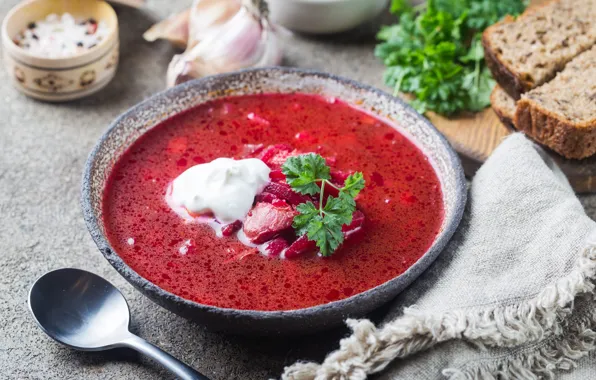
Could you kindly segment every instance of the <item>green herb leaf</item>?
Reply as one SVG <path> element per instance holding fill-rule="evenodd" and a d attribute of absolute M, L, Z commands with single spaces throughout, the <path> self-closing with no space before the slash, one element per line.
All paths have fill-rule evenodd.
<path fill-rule="evenodd" d="M 348 176 L 341 191 L 344 193 L 348 194 L 351 198 L 355 198 L 364 187 L 365 183 L 362 172 L 357 172 Z"/>
<path fill-rule="evenodd" d="M 489 26 L 497 22 L 507 15 L 515 16 L 522 13 L 528 5 L 528 1 L 512 0 L 476 0 L 470 2 L 469 8 L 470 6 L 469 16 L 467 22 L 468 27 L 475 30 L 483 30 Z"/>
<path fill-rule="evenodd" d="M 485 67 L 480 70 L 480 64 L 478 64 L 477 69 L 467 74 L 464 79 L 463 87 L 469 91 L 469 102 L 467 105 L 467 109 L 471 111 L 480 111 L 490 105 L 490 95 L 496 83 L 492 77 L 490 71 Z"/>
<path fill-rule="evenodd" d="M 308 239 L 314 241 L 323 256 L 328 256 L 334 253 L 344 240 L 342 226 L 351 224 L 356 206 L 355 198 L 365 186 L 365 181 L 362 173 L 358 172 L 348 176 L 337 197 L 326 196 L 325 189 L 331 187 L 338 188 L 330 182 L 330 169 L 320 155 L 312 153 L 288 158 L 282 166 L 282 171 L 286 176 L 286 180 L 293 190 L 310 195 L 320 194 L 318 208 L 314 203 L 309 201 L 295 207 L 299 214 L 294 219 L 292 225 L 298 236 L 306 235 Z"/>
<path fill-rule="evenodd" d="M 409 12 L 412 10 L 412 6 L 409 4 L 408 0 L 391 0 L 391 5 L 390 12 L 397 15 L 401 14 L 405 12 Z"/>
<path fill-rule="evenodd" d="M 304 155 L 289 157 L 282 166 L 282 171 L 285 176 L 288 183 L 294 190 L 302 194 L 314 195 L 319 193 L 320 189 L 316 182 L 322 180 L 328 180 L 330 177 L 330 170 L 322 156 L 312 153 Z"/>
<path fill-rule="evenodd" d="M 342 196 L 336 198 L 331 196 L 329 196 L 323 209 L 325 217 L 337 223 L 341 230 L 341 226 L 349 224 L 352 222 L 352 215 L 355 210 L 355 202 L 348 201 Z M 353 201 L 353 197 L 349 199 Z"/>
<path fill-rule="evenodd" d="M 311 202 L 307 202 L 297 206 L 296 209 L 299 213 L 294 219 L 292 225 L 298 235 L 302 235 L 307 232 L 310 221 L 315 217 L 319 215 L 319 209 Z"/>
<path fill-rule="evenodd" d="M 481 41 L 481 35 L 477 33 L 474 38 L 467 54 L 459 59 L 463 62 L 470 63 L 475 66 L 466 68 L 466 73 L 463 79 L 462 87 L 468 91 L 469 99 L 465 109 L 472 111 L 480 111 L 490 105 L 490 97 L 492 90 L 496 84 L 489 70 L 484 64 L 484 50 Z"/>
<path fill-rule="evenodd" d="M 484 49 L 482 45 L 481 38 L 481 34 L 476 34 L 466 55 L 460 57 L 460 61 L 465 63 L 476 62 L 482 62 L 484 59 Z"/>
<path fill-rule="evenodd" d="M 341 232 L 341 228 L 333 219 L 326 215 L 322 216 L 318 215 L 313 218 L 309 224 L 307 235 L 308 239 L 315 242 L 321 253 L 321 255 L 326 257 L 332 255 L 339 246 L 340 246 L 344 239 L 343 233 Z"/>

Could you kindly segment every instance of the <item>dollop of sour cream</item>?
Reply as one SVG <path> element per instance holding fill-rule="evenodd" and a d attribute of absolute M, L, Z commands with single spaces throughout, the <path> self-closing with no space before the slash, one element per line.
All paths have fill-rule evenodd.
<path fill-rule="evenodd" d="M 269 182 L 270 168 L 261 160 L 252 158 L 248 159 L 236 160 L 229 158 L 218 158 L 208 163 L 196 165 L 188 169 L 177 177 L 172 183 L 169 202 L 173 206 L 185 208 L 189 212 L 195 214 L 203 214 L 211 212 L 219 222 L 225 224 L 244 219 L 252 207 L 255 196 L 261 192 Z"/>

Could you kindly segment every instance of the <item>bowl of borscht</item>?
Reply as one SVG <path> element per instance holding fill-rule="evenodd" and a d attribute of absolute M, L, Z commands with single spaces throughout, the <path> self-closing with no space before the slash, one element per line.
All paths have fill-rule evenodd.
<path fill-rule="evenodd" d="M 115 269 L 142 293 L 166 309 L 219 332 L 268 336 L 306 334 L 338 326 L 348 317 L 361 317 L 391 300 L 421 274 L 443 250 L 459 224 L 466 201 L 466 184 L 460 161 L 448 142 L 429 122 L 400 99 L 355 81 L 322 73 L 289 68 L 273 67 L 213 76 L 184 83 L 145 100 L 116 119 L 91 152 L 85 168 L 82 189 L 82 205 L 87 226 L 100 251 Z"/>

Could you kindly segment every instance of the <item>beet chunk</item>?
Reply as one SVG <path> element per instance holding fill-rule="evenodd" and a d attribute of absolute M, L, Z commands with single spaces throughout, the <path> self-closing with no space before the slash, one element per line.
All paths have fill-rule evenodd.
<path fill-rule="evenodd" d="M 295 241 L 289 246 L 285 253 L 285 259 L 292 259 L 300 256 L 306 253 L 314 251 L 317 247 L 315 242 L 308 240 L 307 235 L 302 235 Z"/>
<path fill-rule="evenodd" d="M 336 171 L 332 170 L 330 173 L 331 181 L 334 184 L 338 187 L 343 187 L 347 178 L 352 174 L 352 172 Z M 327 186 L 325 189 L 325 202 L 329 196 L 337 197 L 339 195 L 339 191 L 335 188 L 331 186 Z"/>
<path fill-rule="evenodd" d="M 278 144 L 276 145 L 268 146 L 263 152 L 260 159 L 272 169 L 275 170 L 281 168 L 281 167 L 288 157 L 295 156 L 300 154 L 299 152 L 289 145 L 285 144 Z"/>
<path fill-rule="evenodd" d="M 288 247 L 288 242 L 282 237 L 278 237 L 266 243 L 265 244 L 264 251 L 268 256 L 277 257 Z"/>
<path fill-rule="evenodd" d="M 350 175 L 354 173 L 350 172 L 346 172 L 338 170 L 332 170 L 330 173 L 331 181 L 335 184 L 341 187 L 343 187 L 346 180 L 349 176 Z"/>
<path fill-rule="evenodd" d="M 293 220 L 297 213 L 291 206 L 277 206 L 268 203 L 260 202 L 255 205 L 246 218 L 244 222 L 244 233 L 250 241 L 256 244 L 260 244 L 270 240 L 281 232 L 291 228 Z"/>
<path fill-rule="evenodd" d="M 342 231 L 346 237 L 352 232 L 353 232 L 362 226 L 364 222 L 365 218 L 364 214 L 361 211 L 357 210 L 353 213 L 352 222 L 350 225 L 346 225 L 342 226 Z"/>
<path fill-rule="evenodd" d="M 234 222 L 226 225 L 222 227 L 222 235 L 228 237 L 230 237 L 242 227 L 242 221 L 238 220 Z"/>
<path fill-rule="evenodd" d="M 279 200 L 279 198 L 275 195 L 268 192 L 261 192 L 255 197 L 257 204 L 258 202 L 273 203 L 274 201 L 275 200 Z"/>
<path fill-rule="evenodd" d="M 284 183 L 280 183 L 272 182 L 267 185 L 263 191 L 264 192 L 272 194 L 278 198 L 284 200 L 291 205 L 296 205 L 307 202 L 313 200 L 308 196 L 302 195 L 292 190 L 288 184 Z"/>
<path fill-rule="evenodd" d="M 270 179 L 274 182 L 284 182 L 286 181 L 286 177 L 285 176 L 281 170 L 272 170 L 269 175 Z"/>

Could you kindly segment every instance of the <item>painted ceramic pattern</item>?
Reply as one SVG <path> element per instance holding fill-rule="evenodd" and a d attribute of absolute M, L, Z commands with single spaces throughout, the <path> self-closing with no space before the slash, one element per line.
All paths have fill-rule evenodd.
<path fill-rule="evenodd" d="M 32 67 L 19 62 L 7 53 L 4 54 L 6 66 L 12 74 L 13 84 L 21 91 L 30 96 L 43 100 L 67 100 L 77 98 L 99 90 L 104 87 L 115 74 L 118 64 L 118 52 L 119 44 L 116 43 L 108 52 L 92 62 L 75 68 L 55 69 L 50 70 Z"/>

